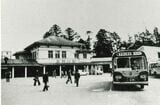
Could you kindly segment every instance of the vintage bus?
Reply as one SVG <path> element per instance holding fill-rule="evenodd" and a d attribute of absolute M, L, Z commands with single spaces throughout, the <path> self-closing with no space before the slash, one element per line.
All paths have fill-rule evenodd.
<path fill-rule="evenodd" d="M 148 85 L 148 68 L 147 59 L 144 52 L 138 51 L 133 51 L 127 50 L 125 51 L 120 51 L 114 54 L 113 53 L 112 61 L 113 72 L 112 70 L 113 77 L 113 87 L 117 85 L 139 85 L 142 90 L 144 87 L 144 85 Z"/>
<path fill-rule="evenodd" d="M 155 76 L 159 76 L 160 74 L 160 63 L 153 63 L 149 65 L 150 74 Z"/>

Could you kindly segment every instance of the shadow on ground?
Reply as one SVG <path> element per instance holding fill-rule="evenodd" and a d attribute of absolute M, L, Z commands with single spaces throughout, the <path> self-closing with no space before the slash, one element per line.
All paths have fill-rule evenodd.
<path fill-rule="evenodd" d="M 112 91 L 128 91 L 126 92 L 131 91 L 131 92 L 134 91 L 142 91 L 144 90 L 139 87 L 141 86 L 135 85 L 118 85 L 113 87 L 112 82 L 113 81 L 102 81 L 104 82 L 99 82 L 95 84 L 89 88 L 89 91 L 93 92 L 97 92 Z"/>
<path fill-rule="evenodd" d="M 100 92 L 107 91 L 111 90 L 112 82 L 110 81 L 102 81 L 104 82 L 99 82 L 95 84 L 89 88 L 89 91 L 94 92 Z"/>
<path fill-rule="evenodd" d="M 160 79 L 160 75 L 153 75 L 151 76 L 149 77 L 151 78 Z"/>
<path fill-rule="evenodd" d="M 115 85 L 117 86 L 112 86 L 112 91 L 128 91 L 126 92 L 131 91 L 131 92 L 134 91 L 142 91 L 144 90 L 139 87 L 141 86 L 135 85 Z"/>

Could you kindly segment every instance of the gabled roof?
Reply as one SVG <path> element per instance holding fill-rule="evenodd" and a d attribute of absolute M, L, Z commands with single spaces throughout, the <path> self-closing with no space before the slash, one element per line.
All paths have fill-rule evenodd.
<path fill-rule="evenodd" d="M 50 36 L 48 37 L 43 39 L 35 42 L 30 45 L 24 49 L 27 50 L 34 47 L 34 46 L 41 45 L 56 46 L 65 46 L 78 47 L 83 46 L 83 44 L 75 42 L 65 39 L 61 37 L 54 36 Z"/>

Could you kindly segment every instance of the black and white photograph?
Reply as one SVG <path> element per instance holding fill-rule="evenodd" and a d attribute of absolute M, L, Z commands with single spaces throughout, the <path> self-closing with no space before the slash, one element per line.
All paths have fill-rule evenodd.
<path fill-rule="evenodd" d="M 1 73 L 1 105 L 160 105 L 160 21 L 160 0 L 1 0 Z"/>

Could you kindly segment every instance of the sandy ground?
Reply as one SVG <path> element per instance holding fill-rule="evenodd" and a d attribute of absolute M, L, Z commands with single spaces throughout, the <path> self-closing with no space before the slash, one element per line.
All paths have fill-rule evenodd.
<path fill-rule="evenodd" d="M 146 87 L 142 90 L 141 90 L 136 87 L 120 87 L 117 89 L 112 90 L 111 80 L 112 80 L 110 74 L 104 74 L 102 75 L 97 75 L 81 76 L 80 81 L 80 86 L 76 88 L 75 84 L 67 84 L 65 83 L 67 78 L 63 78 L 61 79 L 60 77 L 54 78 L 50 77 L 49 80 L 49 84 L 50 86 L 49 91 L 44 92 L 42 91 L 43 87 L 43 83 L 42 82 L 40 86 L 33 86 L 33 78 L 17 78 L 13 79 L 8 83 L 3 79 L 4 80 L 1 80 L 2 87 L 1 85 L 2 91 L 1 100 L 2 105 L 160 105 L 160 78 L 150 77 L 149 80 L 149 86 L 144 86 Z M 42 78 L 39 79 L 42 81 Z"/>

